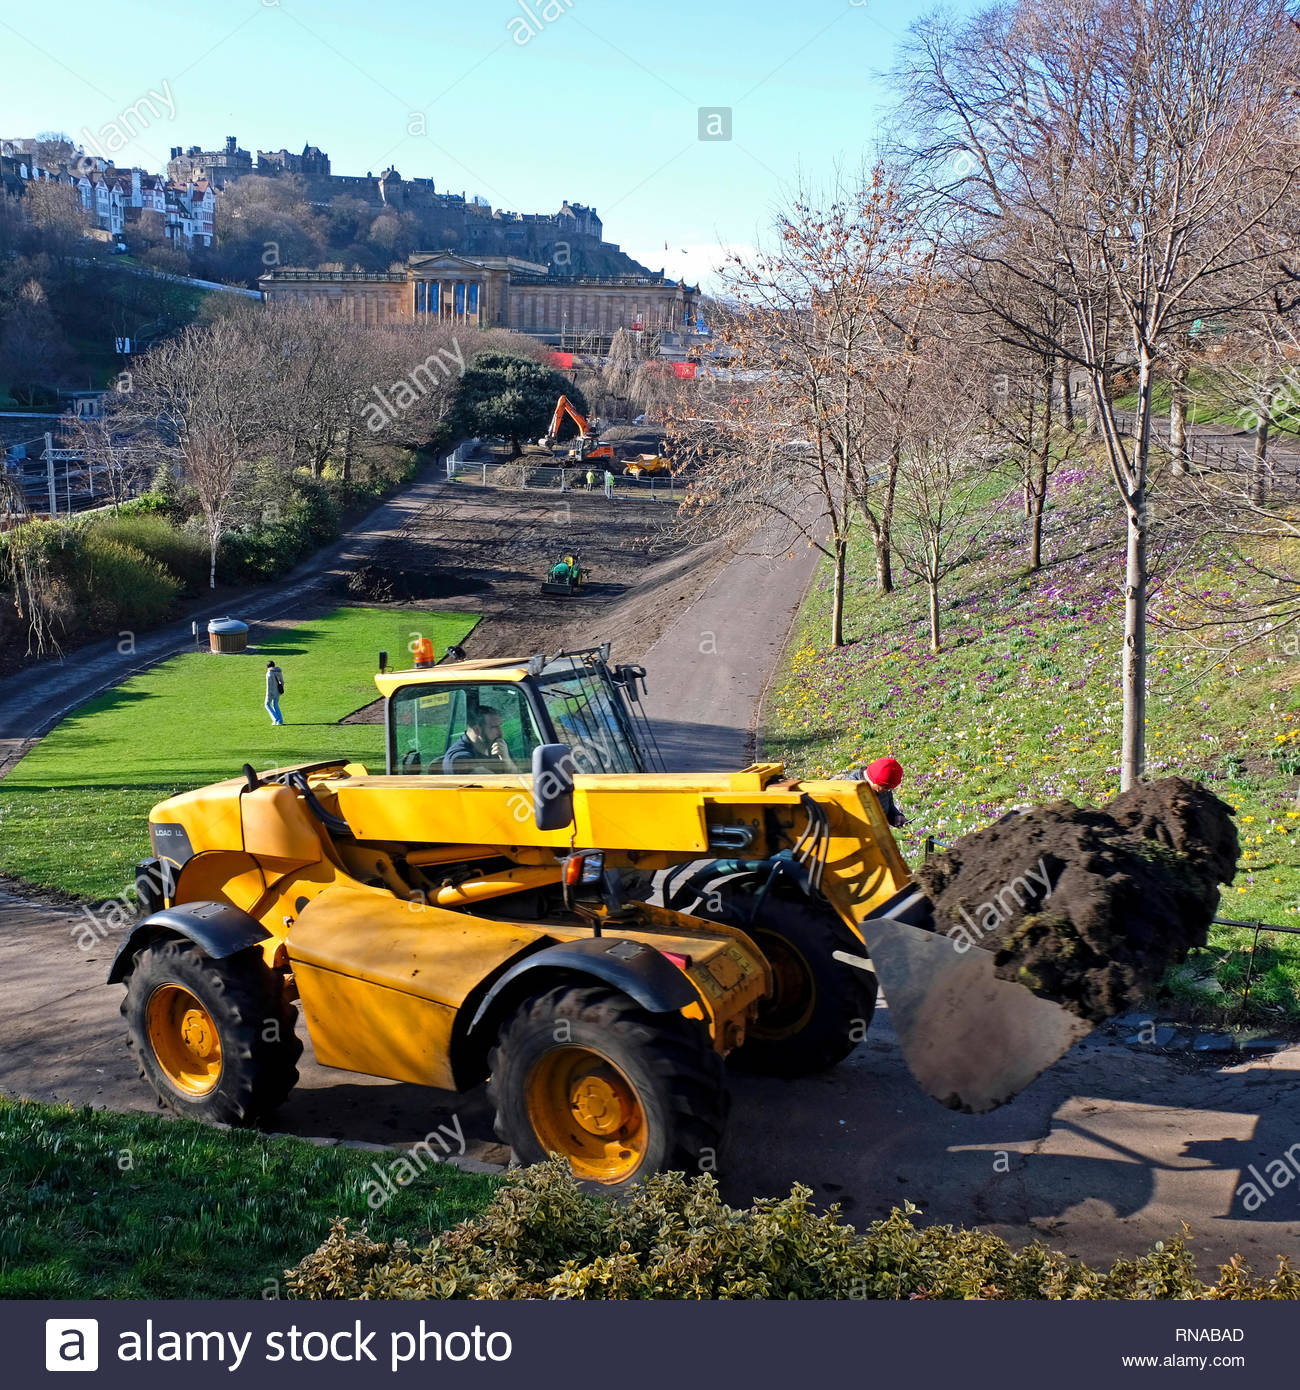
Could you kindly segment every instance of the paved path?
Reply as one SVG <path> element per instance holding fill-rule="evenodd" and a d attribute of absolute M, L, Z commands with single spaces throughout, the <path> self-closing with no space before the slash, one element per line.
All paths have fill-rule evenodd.
<path fill-rule="evenodd" d="M 672 771 L 700 771 L 738 768 L 753 760 L 762 698 L 822 553 L 802 543 L 788 558 L 745 553 L 724 567 L 696 600 L 659 639 L 643 659 L 648 673 L 647 709 L 654 723 L 666 766 Z"/>
<path fill-rule="evenodd" d="M 231 613 L 247 621 L 271 619 L 299 606 L 312 595 L 336 583 L 385 538 L 396 534 L 433 499 L 444 481 L 439 467 L 429 464 L 415 480 L 387 502 L 382 503 L 326 550 L 318 552 L 273 586 L 251 592 L 246 599 L 223 598 L 218 606 L 207 607 L 187 618 L 138 636 L 128 651 L 119 651 L 120 638 L 111 638 L 76 649 L 63 658 L 51 660 L 0 681 L 0 768 L 32 738 L 38 737 L 84 701 L 130 676 L 194 646 L 190 623 L 197 619 L 205 642 L 207 619 Z"/>

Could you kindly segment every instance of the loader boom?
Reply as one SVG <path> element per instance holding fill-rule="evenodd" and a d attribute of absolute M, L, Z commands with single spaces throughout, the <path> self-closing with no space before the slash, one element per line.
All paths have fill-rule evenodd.
<path fill-rule="evenodd" d="M 557 438 L 566 415 L 575 424 L 580 438 L 588 438 L 592 433 L 590 421 L 570 401 L 567 396 L 561 395 L 558 399 L 546 436 L 548 440 L 553 441 Z"/>

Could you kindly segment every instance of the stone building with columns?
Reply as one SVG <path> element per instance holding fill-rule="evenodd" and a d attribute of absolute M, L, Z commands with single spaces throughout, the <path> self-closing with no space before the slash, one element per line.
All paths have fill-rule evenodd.
<path fill-rule="evenodd" d="M 699 314 L 698 289 L 659 274 L 602 276 L 553 276 L 546 265 L 511 256 L 464 256 L 448 251 L 413 254 L 404 268 L 378 273 L 277 268 L 260 277 L 259 285 L 267 302 L 321 302 L 335 305 L 349 320 L 363 324 L 418 321 L 431 317 L 485 327 L 507 327 L 556 344 L 582 337 L 602 340 L 621 328 L 649 331 L 680 331 L 694 326 Z"/>

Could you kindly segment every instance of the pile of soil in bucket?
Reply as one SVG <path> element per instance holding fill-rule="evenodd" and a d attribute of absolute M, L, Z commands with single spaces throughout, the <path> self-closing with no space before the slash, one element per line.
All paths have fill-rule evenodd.
<path fill-rule="evenodd" d="M 934 905 L 937 931 L 994 953 L 996 975 L 1023 984 L 1088 1021 L 1099 1022 L 1137 1004 L 1153 988 L 1169 965 L 1181 962 L 1192 947 L 1204 944 L 1219 902 L 1219 886 L 1233 878 L 1240 849 L 1232 809 L 1198 783 L 1174 776 L 1134 787 L 1098 809 L 1062 800 L 1010 815 L 984 830 L 967 835 L 919 869 L 915 877 Z"/>

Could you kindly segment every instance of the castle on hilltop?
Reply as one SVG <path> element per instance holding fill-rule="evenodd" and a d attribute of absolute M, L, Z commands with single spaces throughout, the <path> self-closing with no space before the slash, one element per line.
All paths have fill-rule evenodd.
<path fill-rule="evenodd" d="M 388 208 L 417 215 L 428 243 L 474 257 L 506 256 L 549 266 L 552 276 L 649 276 L 652 272 L 603 238 L 603 224 L 595 208 L 565 199 L 554 214 L 535 214 L 495 209 L 484 199 L 437 189 L 432 178 L 405 178 L 393 167 L 359 176 L 333 174 L 329 156 L 314 145 L 307 144 L 299 155 L 286 150 L 253 152 L 239 147 L 236 136 L 228 136 L 221 150 L 173 147 L 166 172 L 175 183 L 209 182 L 218 191 L 240 179 L 253 176 L 276 178 L 291 176 L 299 180 L 307 201 L 324 209 L 338 196 L 356 197 L 376 211 Z"/>

